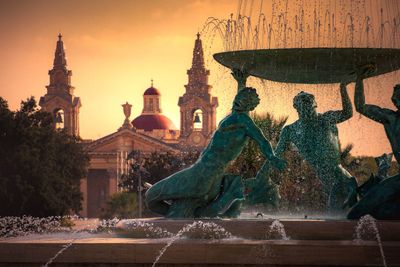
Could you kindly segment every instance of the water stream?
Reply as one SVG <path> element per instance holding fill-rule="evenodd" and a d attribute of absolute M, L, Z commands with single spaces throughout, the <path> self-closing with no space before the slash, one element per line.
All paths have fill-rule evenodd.
<path fill-rule="evenodd" d="M 357 224 L 355 228 L 355 240 L 356 242 L 360 242 L 363 240 L 370 240 L 372 234 L 372 239 L 376 240 L 378 244 L 382 260 L 383 267 L 387 267 L 387 265 L 380 234 L 377 225 L 376 221 L 373 217 L 369 215 L 364 215 L 366 216 L 361 217 Z"/>

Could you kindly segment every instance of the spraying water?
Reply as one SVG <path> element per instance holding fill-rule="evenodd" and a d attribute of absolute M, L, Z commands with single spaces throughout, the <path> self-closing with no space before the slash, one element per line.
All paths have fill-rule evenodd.
<path fill-rule="evenodd" d="M 126 220 L 125 222 L 124 220 L 124 225 L 127 229 L 131 231 L 138 232 L 139 234 L 143 234 L 147 237 L 149 238 L 153 237 L 158 238 L 167 237 L 171 237 L 174 235 L 173 234 L 166 230 L 158 226 L 154 226 L 154 224 L 139 220 Z"/>
<path fill-rule="evenodd" d="M 185 234 L 196 228 L 200 229 L 203 233 L 211 233 L 211 237 L 215 239 L 229 238 L 233 238 L 233 235 L 227 231 L 222 227 L 221 226 L 214 223 L 210 222 L 195 221 L 195 222 L 185 225 L 176 235 L 171 238 L 168 242 L 160 251 L 152 266 L 153 267 L 156 265 L 163 255 L 168 248 L 169 247 L 176 241 L 182 238 L 184 234 Z"/>
<path fill-rule="evenodd" d="M 290 240 L 290 237 L 288 236 L 287 235 L 283 224 L 278 220 L 274 220 L 271 224 L 269 228 L 269 234 L 277 233 L 279 235 L 279 239 L 286 240 Z M 267 235 L 268 237 L 268 234 Z"/>
<path fill-rule="evenodd" d="M 383 266 L 386 267 L 387 265 L 382 243 L 378 228 L 376 222 L 376 220 L 370 215 L 366 215 L 362 217 L 361 217 L 356 226 L 355 230 L 355 234 L 356 236 L 354 241 L 359 242 L 364 239 L 369 239 L 368 235 L 372 234 L 374 239 L 377 241 L 382 259 Z"/>
<path fill-rule="evenodd" d="M 71 247 L 74 242 L 77 239 L 72 239 L 69 243 L 63 246 L 61 250 L 60 250 L 52 257 L 43 265 L 42 265 L 43 267 L 47 267 L 57 258 L 65 251 L 70 247 Z"/>
<path fill-rule="evenodd" d="M 284 48 L 327 47 L 363 47 L 396 48 L 400 42 L 399 19 L 400 8 L 398 3 L 390 0 L 320 0 L 316 1 L 298 0 L 272 0 L 265 4 L 262 0 L 249 2 L 245 0 L 238 2 L 237 14 L 231 14 L 228 19 L 208 18 L 202 30 L 204 34 L 208 34 L 214 38 L 218 35 L 223 41 L 224 51 L 259 49 Z M 214 42 L 213 38 L 210 42 Z"/>

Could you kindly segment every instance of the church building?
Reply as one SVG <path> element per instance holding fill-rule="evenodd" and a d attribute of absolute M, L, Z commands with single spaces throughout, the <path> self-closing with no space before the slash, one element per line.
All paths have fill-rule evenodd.
<path fill-rule="evenodd" d="M 127 161 L 128 154 L 133 150 L 138 150 L 144 153 L 158 152 L 163 153 L 167 152 L 178 153 L 190 149 L 200 149 L 204 148 L 216 127 L 216 109 L 218 105 L 218 99 L 210 94 L 211 87 L 208 83 L 209 70 L 205 69 L 202 42 L 198 33 L 193 53 L 192 67 L 187 71 L 189 81 L 185 86 L 186 90 L 185 94 L 179 98 L 178 104 L 180 108 L 180 131 L 169 118 L 162 113 L 161 95 L 160 90 L 156 89 L 151 80 L 151 86 L 143 92 L 143 108 L 141 114 L 132 120 L 130 118 L 132 105 L 126 102 L 122 106 L 125 119 L 118 130 L 96 140 L 84 140 L 82 143 L 90 158 L 90 163 L 87 177 L 81 180 L 81 190 L 83 194 L 82 210 L 80 214 L 85 217 L 99 217 L 103 211 L 110 196 L 120 191 L 119 185 L 119 178 L 128 171 L 129 165 Z M 81 103 L 79 97 L 74 96 L 74 88 L 71 84 L 72 72 L 67 69 L 67 64 L 63 41 L 60 33 L 57 43 L 53 67 L 49 72 L 50 80 L 46 95 L 40 98 L 40 105 L 42 109 L 53 114 L 56 127 L 66 129 L 69 134 L 79 136 L 79 110 Z"/>
<path fill-rule="evenodd" d="M 169 118 L 162 114 L 161 105 L 161 93 L 153 85 L 153 79 L 151 82 L 151 87 L 145 90 L 143 96 L 143 107 L 142 114 L 133 120 L 132 123 L 137 132 L 140 132 L 158 139 L 163 141 L 167 143 L 177 143 L 179 136 L 179 131 L 173 123 Z"/>

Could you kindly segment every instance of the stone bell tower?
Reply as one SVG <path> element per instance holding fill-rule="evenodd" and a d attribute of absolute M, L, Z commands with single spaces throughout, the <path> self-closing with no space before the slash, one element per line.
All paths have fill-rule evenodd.
<path fill-rule="evenodd" d="M 58 37 L 53 65 L 53 69 L 49 70 L 50 81 L 48 86 L 46 86 L 47 90 L 46 95 L 40 98 L 39 104 L 43 110 L 52 114 L 54 119 L 56 128 L 63 128 L 71 135 L 79 136 L 79 109 L 81 106 L 80 98 L 74 96 L 74 88 L 71 84 L 72 71 L 67 69 L 67 64 L 65 52 L 61 33 Z"/>
<path fill-rule="evenodd" d="M 208 78 L 210 71 L 205 68 L 202 44 L 199 33 L 198 32 L 193 52 L 192 67 L 187 71 L 189 83 L 185 85 L 186 91 L 184 95 L 179 98 L 178 104 L 180 108 L 181 126 L 180 133 L 181 131 L 181 145 L 200 148 L 205 146 L 216 128 L 216 109 L 218 106 L 218 101 L 217 97 L 213 97 L 210 93 L 212 87 L 208 83 Z"/>

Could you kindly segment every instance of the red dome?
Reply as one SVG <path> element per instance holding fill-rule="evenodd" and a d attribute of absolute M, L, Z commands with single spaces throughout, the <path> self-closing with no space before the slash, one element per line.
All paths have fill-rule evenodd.
<path fill-rule="evenodd" d="M 161 95 L 159 91 L 155 88 L 153 86 L 147 89 L 146 90 L 144 93 L 144 95 Z"/>
<path fill-rule="evenodd" d="M 162 114 L 143 114 L 135 118 L 132 122 L 133 126 L 138 129 L 142 129 L 145 131 L 151 131 L 155 129 L 173 130 L 177 129 L 173 123 L 169 118 Z"/>

